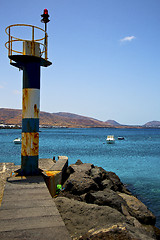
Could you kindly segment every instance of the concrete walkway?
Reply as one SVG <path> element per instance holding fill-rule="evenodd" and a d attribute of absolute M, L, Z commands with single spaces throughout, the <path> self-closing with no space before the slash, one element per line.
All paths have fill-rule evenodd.
<path fill-rule="evenodd" d="M 50 195 L 42 176 L 35 176 L 31 177 L 10 177 L 6 183 L 2 203 L 0 210 L 0 239 L 3 240 L 15 239 L 26 240 L 30 239 L 37 240 L 47 240 L 51 239 L 56 240 L 71 240 L 71 239 L 63 221 L 56 207 L 54 200 Z"/>

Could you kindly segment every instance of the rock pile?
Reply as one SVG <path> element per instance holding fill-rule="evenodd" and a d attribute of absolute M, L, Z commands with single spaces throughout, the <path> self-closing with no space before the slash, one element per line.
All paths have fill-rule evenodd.
<path fill-rule="evenodd" d="M 71 165 L 67 168 L 66 177 L 63 185 L 64 189 L 55 200 L 58 209 L 73 239 L 82 240 L 97 240 L 101 239 L 116 240 L 143 240 L 160 239 L 159 229 L 155 227 L 156 218 L 148 208 L 140 201 L 130 193 L 115 173 L 106 171 L 100 167 L 94 166 L 93 164 L 85 163 L 83 164 L 79 159 L 76 163 Z"/>

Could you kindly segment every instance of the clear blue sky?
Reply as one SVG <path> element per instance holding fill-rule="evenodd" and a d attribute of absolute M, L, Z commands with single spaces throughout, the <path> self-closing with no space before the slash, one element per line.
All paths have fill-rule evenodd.
<path fill-rule="evenodd" d="M 3 46 L 7 40 L 7 36 L 4 29 L 11 24 L 21 23 L 32 24 L 43 28 L 43 24 L 40 21 L 44 7 L 48 9 L 50 17 L 50 21 L 48 25 L 49 43 L 49 59 L 54 64 L 47 68 L 41 68 L 41 111 L 56 112 L 70 112 L 99 119 L 105 121 L 109 119 L 113 119 L 123 124 L 143 124 L 152 120 L 160 120 L 160 12 L 160 0 L 45 0 L 22 1 L 20 0 L 6 0 L 0 2 L 0 42 L 0 64 L 1 68 L 0 87 L 0 107 L 9 108 L 21 108 L 22 104 L 22 72 L 10 65 L 7 53 L 7 49 Z"/>

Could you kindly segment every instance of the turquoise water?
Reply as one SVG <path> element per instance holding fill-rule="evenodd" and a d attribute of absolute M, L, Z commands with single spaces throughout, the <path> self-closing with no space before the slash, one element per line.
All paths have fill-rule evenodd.
<path fill-rule="evenodd" d="M 65 155 L 69 157 L 69 164 L 75 163 L 78 158 L 83 162 L 89 162 L 102 167 L 107 170 L 115 172 L 120 178 L 123 183 L 126 183 L 132 192 L 137 195 L 140 200 L 144 202 L 157 217 L 157 226 L 160 227 L 160 175 L 159 171 L 160 161 L 160 129 L 108 129 L 92 128 L 90 129 L 41 129 L 40 136 L 40 158 L 51 158 L 60 155 Z M 14 138 L 21 136 L 21 130 L 15 129 L 7 130 L 0 129 L 0 162 L 13 162 L 16 164 L 20 164 L 21 158 L 21 146 L 13 143 Z M 115 136 L 116 140 L 115 144 L 106 144 L 106 136 L 111 134 Z M 125 136 L 125 141 L 118 141 L 117 136 Z"/>

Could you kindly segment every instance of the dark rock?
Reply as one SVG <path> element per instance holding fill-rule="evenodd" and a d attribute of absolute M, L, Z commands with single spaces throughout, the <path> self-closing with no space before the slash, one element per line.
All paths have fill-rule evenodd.
<path fill-rule="evenodd" d="M 81 196 L 73 194 L 68 191 L 61 191 L 58 196 L 59 197 L 65 197 L 71 199 L 73 199 L 79 201 L 84 201 L 83 198 L 84 198 L 83 195 L 79 195 Z"/>
<path fill-rule="evenodd" d="M 131 195 L 130 191 L 127 189 L 126 188 L 122 182 L 121 182 L 119 177 L 113 172 L 107 172 L 106 170 L 106 180 L 111 180 L 108 183 L 109 185 L 106 187 L 111 187 L 109 188 L 115 191 L 123 192 L 127 194 Z M 103 181 L 103 183 L 102 183 L 105 188 L 106 183 L 107 184 L 107 181 Z"/>
<path fill-rule="evenodd" d="M 87 203 L 92 203 L 103 206 L 108 206 L 116 209 L 121 212 L 123 212 L 122 210 L 122 206 L 127 206 L 126 202 L 115 192 L 109 189 L 105 189 L 104 191 L 100 191 L 89 193 L 86 194 L 85 199 Z"/>
<path fill-rule="evenodd" d="M 91 169 L 89 174 L 94 181 L 98 184 L 101 189 L 103 188 L 102 183 L 102 173 L 98 167 L 94 167 L 96 168 L 91 168 Z"/>
<path fill-rule="evenodd" d="M 109 240 L 140 240 L 139 238 L 135 238 L 133 234 L 127 231 L 126 227 L 122 225 L 114 225 L 108 228 L 104 228 L 96 230 L 93 229 L 88 232 L 88 233 L 83 236 L 82 236 L 77 240 L 106 240 L 104 239 Z"/>
<path fill-rule="evenodd" d="M 64 185 L 64 191 L 70 191 L 71 194 L 80 195 L 88 192 L 92 190 L 95 191 L 96 191 L 100 188 L 98 186 L 93 179 L 86 174 L 79 172 L 73 172 L 75 173 L 71 174 L 67 180 Z"/>
<path fill-rule="evenodd" d="M 70 174 L 74 173 L 74 169 L 70 166 L 69 165 L 66 171 L 66 177 L 67 175 L 66 179 L 67 181 L 67 179 L 70 175 Z"/>
<path fill-rule="evenodd" d="M 54 200 L 58 209 L 59 210 L 67 228 L 70 234 L 73 238 L 76 237 L 83 235 L 90 230 L 90 229 L 95 228 L 98 226 L 102 227 L 117 224 L 117 221 L 122 222 L 126 221 L 126 218 L 121 213 L 114 209 L 107 206 L 99 206 L 95 204 L 88 204 L 84 202 L 80 202 L 75 200 L 62 197 L 59 197 Z"/>
<path fill-rule="evenodd" d="M 83 164 L 78 165 L 74 164 L 71 164 L 67 169 L 67 174 L 69 175 L 75 172 L 87 174 L 89 175 L 90 172 L 93 167 L 94 169 L 94 165 L 93 164 L 85 163 Z"/>
<path fill-rule="evenodd" d="M 113 182 L 109 179 L 106 179 L 102 181 L 102 183 L 103 189 L 107 188 L 113 190 L 115 189 Z"/>
<path fill-rule="evenodd" d="M 58 209 L 60 212 L 66 226 L 70 234 L 73 239 L 86 240 L 97 240 L 101 239 L 114 240 L 155 240 L 156 238 L 152 230 L 150 231 L 145 230 L 141 224 L 138 226 L 134 226 L 130 220 L 125 217 L 125 216 L 115 209 L 107 206 L 99 206 L 95 204 L 88 204 L 84 202 L 81 202 L 63 197 L 59 197 L 54 200 Z"/>
<path fill-rule="evenodd" d="M 102 175 L 102 181 L 106 179 L 107 177 L 107 171 L 105 170 L 101 167 L 97 167 L 101 173 Z"/>
<path fill-rule="evenodd" d="M 113 172 L 107 171 L 100 167 L 96 167 L 94 168 L 98 168 L 100 173 L 101 173 L 102 178 L 101 178 L 104 189 L 106 187 L 113 188 L 111 189 L 115 191 L 119 191 L 121 192 L 124 186 L 122 182 L 120 180 L 118 176 Z M 108 183 L 107 181 L 108 179 Z"/>
<path fill-rule="evenodd" d="M 157 239 L 158 240 L 160 240 L 160 229 L 154 226 L 154 228 L 153 226 Z"/>
<path fill-rule="evenodd" d="M 94 165 L 89 163 L 86 163 L 78 165 L 73 164 L 69 166 L 75 171 L 73 172 L 81 172 L 89 175 L 90 172 L 93 167 L 94 169 Z"/>
<path fill-rule="evenodd" d="M 113 172 L 107 172 L 107 174 L 106 178 L 112 181 L 114 186 L 113 185 L 113 190 L 116 191 L 117 191 L 121 192 L 123 188 L 123 184 L 120 180 L 118 176 Z"/>
<path fill-rule="evenodd" d="M 128 225 L 123 223 L 121 224 L 116 224 L 108 227 L 96 229 L 92 229 L 88 231 L 89 232 L 84 235 L 79 237 L 78 240 L 151 240 L 156 239 L 156 235 L 155 237 L 152 233 L 149 233 L 142 228 L 143 230 L 132 227 L 131 227 Z"/>
<path fill-rule="evenodd" d="M 79 159 L 78 159 L 75 164 L 76 165 L 80 165 L 84 163 Z"/>
<path fill-rule="evenodd" d="M 124 193 L 120 193 L 119 196 L 120 196 L 125 200 L 127 205 L 128 205 L 128 210 L 131 216 L 132 216 L 139 220 L 141 223 L 151 225 L 155 225 L 156 219 L 154 215 L 152 213 L 147 207 L 148 206 L 144 205 L 140 200 L 139 201 L 136 197 L 128 195 Z"/>

